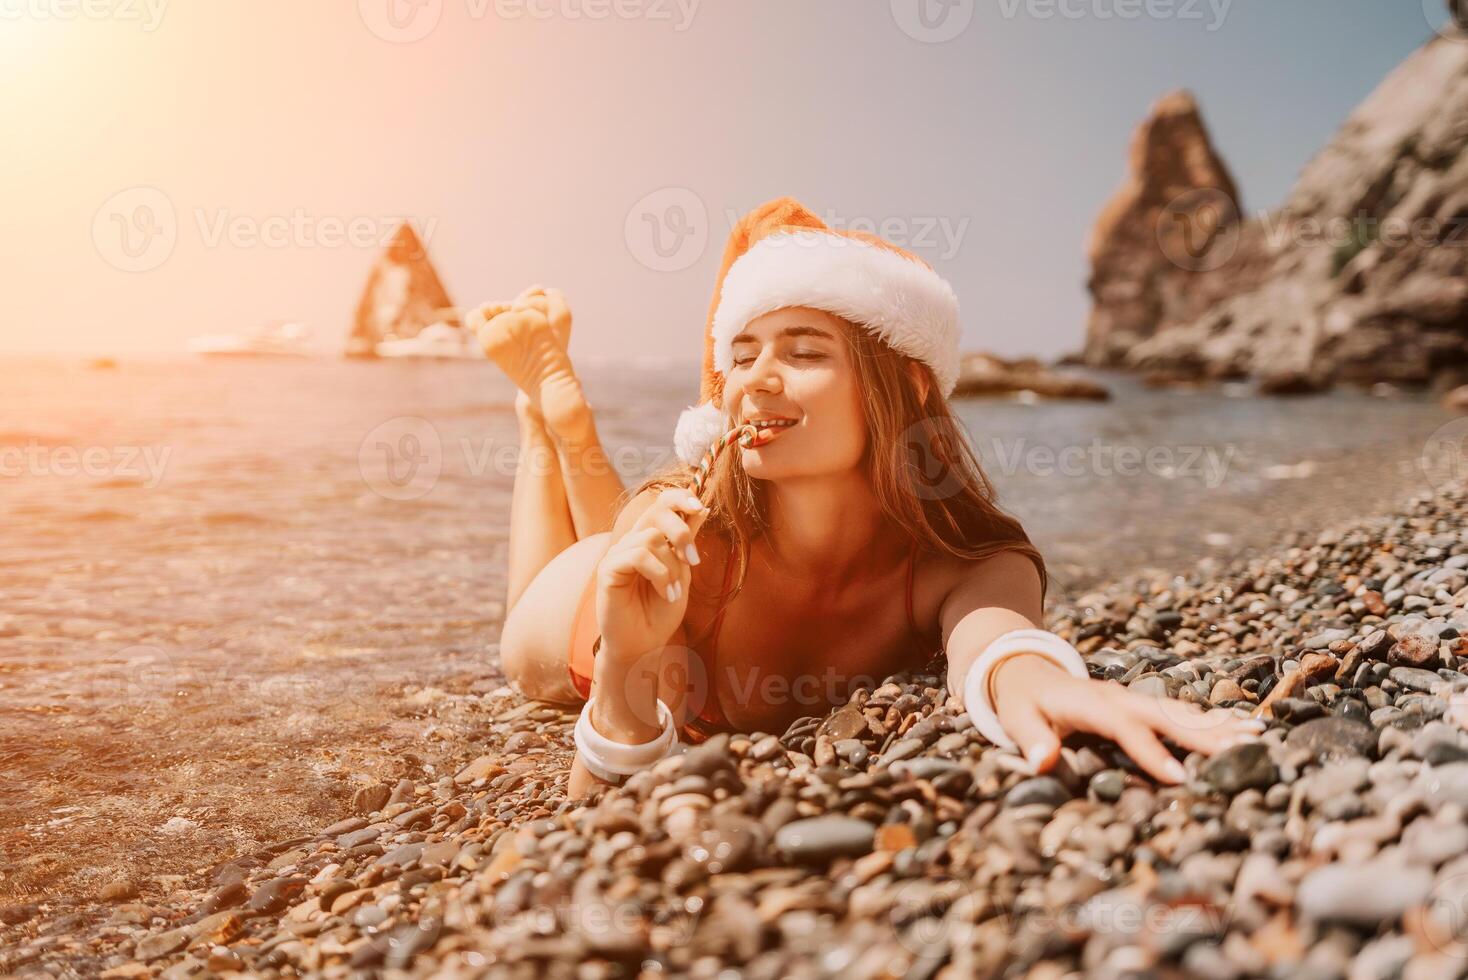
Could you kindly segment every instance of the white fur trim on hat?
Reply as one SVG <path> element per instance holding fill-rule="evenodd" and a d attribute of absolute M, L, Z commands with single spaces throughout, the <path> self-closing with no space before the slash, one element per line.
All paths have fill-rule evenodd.
<path fill-rule="evenodd" d="M 691 467 L 696 466 L 708 449 L 726 430 L 726 422 L 722 410 L 712 402 L 706 402 L 696 406 L 690 406 L 680 414 L 675 431 L 675 448 L 680 460 Z"/>
<path fill-rule="evenodd" d="M 726 376 L 732 367 L 732 338 L 753 319 L 778 309 L 795 306 L 814 307 L 869 327 L 889 346 L 930 366 L 945 397 L 952 392 L 958 380 L 960 335 L 957 298 L 950 284 L 924 263 L 859 239 L 814 229 L 775 233 L 756 242 L 727 272 L 712 327 L 715 369 Z"/>

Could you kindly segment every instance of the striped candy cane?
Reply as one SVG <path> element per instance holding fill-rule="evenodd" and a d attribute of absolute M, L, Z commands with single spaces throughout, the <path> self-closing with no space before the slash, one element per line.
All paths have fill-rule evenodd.
<path fill-rule="evenodd" d="M 712 444 L 697 466 L 692 489 L 695 496 L 701 498 L 706 482 L 719 453 L 737 440 L 744 448 L 753 448 L 759 438 L 760 432 L 754 425 L 748 423 L 742 426 L 732 428 Z"/>

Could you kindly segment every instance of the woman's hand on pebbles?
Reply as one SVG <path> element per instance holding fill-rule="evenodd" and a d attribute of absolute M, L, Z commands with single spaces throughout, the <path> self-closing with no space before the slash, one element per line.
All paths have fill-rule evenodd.
<path fill-rule="evenodd" d="M 1183 767 L 1158 737 L 1163 735 L 1183 747 L 1210 755 L 1246 740 L 1256 739 L 1264 726 L 1263 720 L 1241 717 L 1223 708 L 1205 711 L 1187 702 L 1134 692 L 1113 681 L 1075 678 L 1042 656 L 1021 655 L 999 665 L 992 683 L 999 722 L 1037 772 L 1047 771 L 1057 759 L 1062 736 L 1079 729 L 1113 739 L 1138 765 L 1162 783 L 1181 783 L 1186 775 Z"/>
<path fill-rule="evenodd" d="M 692 565 L 699 561 L 694 540 L 709 511 L 689 489 L 667 488 L 636 520 L 630 529 L 611 545 L 597 568 L 597 613 L 602 632 L 602 650 L 633 658 L 664 645 L 680 625 L 686 612 Z"/>

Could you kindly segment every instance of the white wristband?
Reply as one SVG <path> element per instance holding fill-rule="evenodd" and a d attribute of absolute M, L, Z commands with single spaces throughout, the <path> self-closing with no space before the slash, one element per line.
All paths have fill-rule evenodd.
<path fill-rule="evenodd" d="M 988 697 L 988 677 L 1001 661 L 1020 653 L 1032 653 L 1044 656 L 1078 678 L 1087 679 L 1089 674 L 1084 660 L 1075 647 L 1053 632 L 1031 628 L 1020 628 L 1005 633 L 993 640 L 968 670 L 963 684 L 963 703 L 976 729 L 992 743 L 1002 748 L 1015 749 L 1016 744 L 1005 732 Z"/>
<path fill-rule="evenodd" d="M 616 742 L 598 733 L 591 723 L 590 714 L 595 700 L 593 696 L 586 703 L 574 728 L 574 742 L 588 771 L 602 781 L 618 783 L 626 776 L 646 768 L 668 756 L 676 744 L 676 729 L 671 711 L 661 699 L 656 700 L 663 731 L 649 742 L 631 744 Z"/>

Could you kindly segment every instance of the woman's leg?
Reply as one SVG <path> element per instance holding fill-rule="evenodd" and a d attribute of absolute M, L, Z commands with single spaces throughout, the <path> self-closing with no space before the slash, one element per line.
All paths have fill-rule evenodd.
<path fill-rule="evenodd" d="M 506 612 L 510 612 L 535 576 L 554 558 L 578 539 L 569 508 L 555 443 L 546 430 L 544 421 L 522 392 L 516 399 L 516 412 L 519 422 L 521 452 L 517 465 L 510 510 Z"/>
<path fill-rule="evenodd" d="M 511 305 L 498 304 L 479 308 L 477 333 L 487 355 L 515 382 L 541 420 L 557 451 L 564 496 L 577 539 L 611 528 L 624 487 L 598 439 L 594 417 L 567 353 L 571 324 L 571 314 L 559 292 L 531 287 Z"/>
<path fill-rule="evenodd" d="M 486 352 L 521 389 L 515 403 L 522 446 L 511 501 L 506 617 L 500 644 L 501 665 L 507 677 L 525 696 L 552 701 L 580 700 L 567 671 L 572 627 L 582 590 L 607 544 L 607 536 L 623 487 L 600 446 L 590 406 L 586 402 L 565 350 L 570 330 L 570 314 L 558 292 L 532 287 L 512 304 L 489 304 L 476 310 L 470 320 Z"/>

